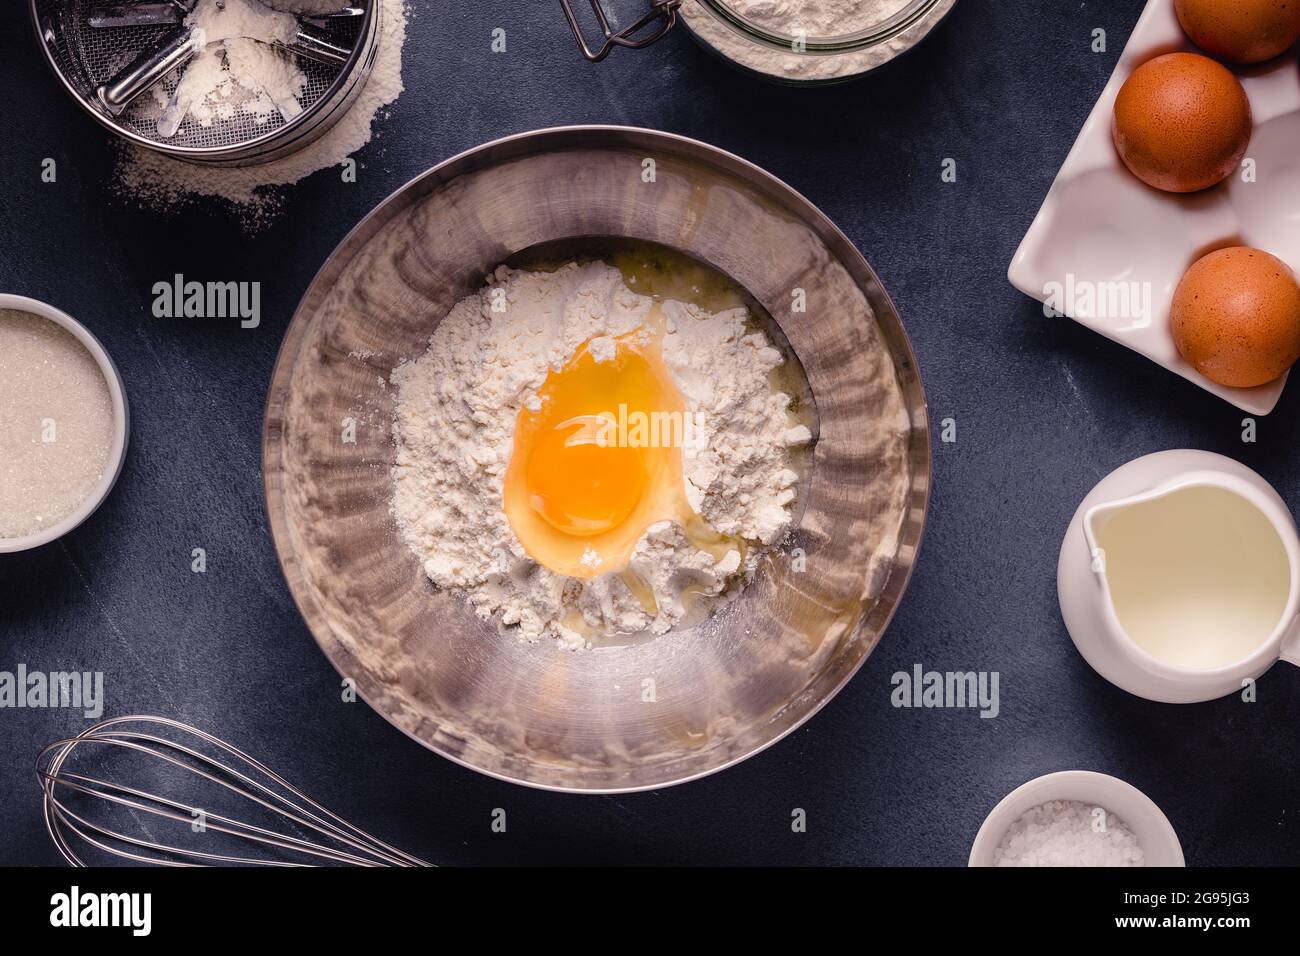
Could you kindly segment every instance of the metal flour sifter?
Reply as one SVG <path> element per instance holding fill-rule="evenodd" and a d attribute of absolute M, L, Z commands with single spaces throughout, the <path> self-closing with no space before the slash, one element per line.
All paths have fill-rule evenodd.
<path fill-rule="evenodd" d="M 344 114 L 363 88 L 374 62 L 381 32 L 382 0 L 339 0 L 339 9 L 331 14 L 297 16 L 297 37 L 274 45 L 302 71 L 306 84 L 294 103 L 278 103 L 279 111 L 269 116 L 235 110 L 202 123 L 174 108 L 176 90 L 187 64 L 204 43 L 185 22 L 199 0 L 139 0 L 132 2 L 101 0 L 29 0 L 37 35 L 51 67 L 70 93 L 94 119 L 127 141 L 190 162 L 222 166 L 250 165 L 280 158 L 299 149 L 324 133 Z M 156 88 L 171 100 L 171 115 L 152 92 Z"/>

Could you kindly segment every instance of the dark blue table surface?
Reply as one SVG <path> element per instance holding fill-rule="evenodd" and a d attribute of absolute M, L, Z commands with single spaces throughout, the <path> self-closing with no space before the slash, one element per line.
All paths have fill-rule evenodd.
<path fill-rule="evenodd" d="M 1062 533 L 1077 503 L 1098 478 L 1130 458 L 1167 447 L 1201 447 L 1234 456 L 1260 471 L 1293 506 L 1300 503 L 1300 387 L 1292 386 L 1251 445 L 1241 443 L 1241 414 L 1225 402 L 1066 320 L 1053 320 L 1006 282 L 1005 269 L 1118 56 L 1143 3 L 965 0 L 923 47 L 879 75 L 843 87 L 805 90 L 772 86 L 738 73 L 698 48 L 681 29 L 654 48 L 591 65 L 581 60 L 555 3 L 512 0 L 417 2 L 405 49 L 405 92 L 364 152 L 357 184 L 325 171 L 291 190 L 284 216 L 252 237 L 213 205 L 167 214 L 135 208 L 112 194 L 115 143 L 64 94 L 42 60 L 18 1 L 0 12 L 0 289 L 48 300 L 88 324 L 112 353 L 126 381 L 133 415 L 130 455 L 116 492 L 92 519 L 58 545 L 0 559 L 0 669 L 104 671 L 108 713 L 157 712 L 185 719 L 243 746 L 345 816 L 426 859 L 448 864 L 590 862 L 964 864 L 974 833 L 995 801 L 1033 775 L 1072 767 L 1112 772 L 1145 790 L 1170 816 L 1191 864 L 1300 864 L 1300 672 L 1281 664 L 1259 681 L 1258 700 L 1171 707 L 1136 699 L 1104 682 L 1073 650 L 1057 610 L 1054 567 Z M 648 126 L 696 137 L 735 152 L 783 178 L 825 210 L 866 254 L 900 309 L 920 361 L 933 419 L 955 418 L 959 441 L 936 445 L 932 507 L 919 567 L 893 625 L 858 675 L 817 717 L 771 750 L 711 778 L 658 792 L 608 797 L 563 796 L 495 782 L 425 751 L 361 703 L 341 703 L 338 678 L 301 621 L 281 576 L 267 531 L 259 463 L 263 400 L 279 342 L 301 293 L 334 245 L 359 218 L 403 182 L 444 158 L 489 139 L 543 126 L 593 122 Z M 0 864 L 58 863 L 43 826 L 32 761 L 40 745 L 86 726 L 69 710 L 0 710 Z M 151 286 L 178 271 L 195 278 L 262 282 L 263 323 L 253 331 L 233 321 L 153 318 Z M 981 720 L 974 711 L 893 709 L 890 675 L 919 663 L 928 669 L 999 671 L 1001 715 Z M 507 54 L 489 52 L 493 27 L 507 29 Z M 194 547 L 207 549 L 208 573 L 190 572 Z M 43 158 L 58 160 L 57 183 L 40 182 Z M 491 832 L 494 807 L 508 811 L 507 833 Z M 807 833 L 791 832 L 794 807 L 808 812 Z M 957 183 L 940 182 L 941 163 L 956 159 Z M 1107 31 L 1108 52 L 1091 52 L 1094 28 Z"/>

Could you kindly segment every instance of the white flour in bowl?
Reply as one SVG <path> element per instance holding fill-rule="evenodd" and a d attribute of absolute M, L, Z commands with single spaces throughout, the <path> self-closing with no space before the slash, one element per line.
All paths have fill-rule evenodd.
<path fill-rule="evenodd" d="M 739 32 L 699 4 L 687 3 L 682 8 L 682 16 L 696 35 L 729 59 L 746 67 L 774 77 L 801 81 L 828 80 L 863 72 L 896 55 L 908 45 L 906 38 L 898 37 L 872 48 L 830 55 L 797 53 L 768 46 Z M 825 39 L 858 33 L 877 25 L 907 7 L 912 0 L 727 0 L 727 6 L 742 17 L 771 32 L 810 40 Z"/>
<path fill-rule="evenodd" d="M 199 197 L 212 197 L 228 202 L 244 226 L 253 232 L 269 223 L 284 202 L 281 189 L 321 170 L 338 166 L 371 142 L 374 123 L 403 90 L 402 51 L 406 33 L 407 11 L 401 0 L 385 0 L 381 8 L 383 14 L 374 66 L 362 90 L 345 114 L 322 136 L 296 152 L 275 161 L 244 167 L 212 167 L 183 162 L 149 149 L 123 144 L 117 171 L 119 193 L 147 208 L 167 208 L 185 204 Z M 309 0 L 287 0 L 294 11 L 320 12 L 308 6 Z M 333 0 L 329 1 L 333 10 L 339 7 Z"/>
<path fill-rule="evenodd" d="M 825 38 L 853 34 L 874 26 L 906 7 L 912 0 L 728 0 L 727 6 L 745 18 L 765 28 L 781 34 L 794 35 L 800 30 L 809 39 Z"/>
<path fill-rule="evenodd" d="M 705 425 L 704 442 L 684 454 L 683 469 L 689 503 L 716 533 L 744 539 L 745 545 L 718 558 L 691 545 L 677 522 L 652 524 L 636 546 L 629 565 L 644 590 L 635 595 L 618 571 L 578 579 L 550 571 L 532 558 L 515 535 L 503 509 L 505 477 L 520 409 L 531 407 L 550 369 L 560 369 L 580 345 L 596 337 L 624 335 L 644 327 L 654 300 L 630 291 L 620 271 L 599 261 L 580 266 L 572 262 L 551 273 L 499 268 L 485 289 L 460 301 L 435 329 L 426 355 L 393 371 L 392 381 L 398 387 L 394 514 L 402 534 L 436 585 L 462 592 L 482 618 L 496 615 L 528 642 L 553 636 L 563 648 L 578 649 L 592 636 L 667 631 L 687 614 L 692 597 L 703 602 L 737 592 L 752 574 L 762 554 L 777 544 L 788 530 L 798 476 L 790 464 L 790 448 L 810 441 L 810 429 L 791 418 L 790 397 L 772 388 L 768 375 L 785 360 L 761 332 L 750 331 L 744 307 L 712 313 L 670 299 L 659 303 L 668 325 L 662 340 L 663 359 L 690 413 Z M 491 307 L 502 295 L 509 308 L 503 312 Z"/>

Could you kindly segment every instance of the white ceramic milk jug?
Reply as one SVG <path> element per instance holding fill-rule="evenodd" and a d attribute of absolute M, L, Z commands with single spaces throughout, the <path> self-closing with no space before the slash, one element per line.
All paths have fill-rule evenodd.
<path fill-rule="evenodd" d="M 1293 518 L 1281 498 L 1260 475 L 1230 458 L 1202 451 L 1173 450 L 1132 460 L 1103 479 L 1082 502 L 1065 536 L 1058 565 L 1058 592 L 1065 624 L 1081 655 L 1106 679 L 1135 695 L 1164 702 L 1200 702 L 1240 691 L 1280 659 L 1300 665 L 1300 543 Z"/>

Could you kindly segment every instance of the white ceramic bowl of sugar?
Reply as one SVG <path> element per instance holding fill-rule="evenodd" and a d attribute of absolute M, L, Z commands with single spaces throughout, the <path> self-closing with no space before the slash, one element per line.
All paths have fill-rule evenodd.
<path fill-rule="evenodd" d="M 18 537 L 0 537 L 0 553 L 24 551 L 52 542 L 82 524 L 106 499 L 121 472 L 127 451 L 129 426 L 129 409 L 121 376 L 106 350 L 90 331 L 64 312 L 40 301 L 19 295 L 0 294 L 0 311 L 23 312 L 46 320 L 67 331 L 85 348 L 103 373 L 112 407 L 112 432 L 106 461 L 100 479 L 78 506 L 59 520 L 33 533 Z"/>
<path fill-rule="evenodd" d="M 1181 845 L 1172 826 L 1159 807 L 1137 788 L 1115 777 L 1095 772 L 1074 770 L 1051 773 L 1031 780 L 1012 791 L 995 806 L 982 825 L 973 843 L 968 863 L 972 867 L 993 867 L 994 852 L 1013 823 L 1032 808 L 1051 801 L 1074 801 L 1103 808 L 1123 821 L 1137 838 L 1147 867 L 1184 867 L 1185 863 Z"/>

